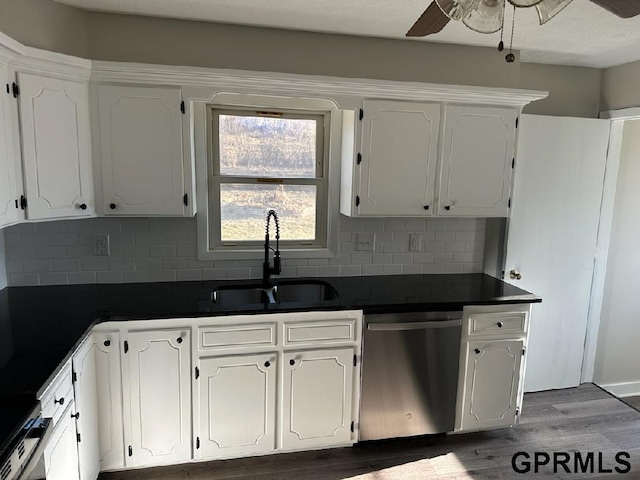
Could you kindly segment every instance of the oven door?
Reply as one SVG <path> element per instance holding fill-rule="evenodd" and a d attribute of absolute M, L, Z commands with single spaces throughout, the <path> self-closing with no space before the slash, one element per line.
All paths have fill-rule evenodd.
<path fill-rule="evenodd" d="M 0 468 L 0 478 L 10 480 L 22 480 L 44 478 L 43 457 L 44 449 L 48 442 L 53 430 L 53 423 L 51 418 L 42 418 L 39 416 L 40 412 L 38 407 L 37 411 L 34 411 L 29 420 L 25 423 L 12 442 L 13 447 L 11 453 L 8 458 Z"/>

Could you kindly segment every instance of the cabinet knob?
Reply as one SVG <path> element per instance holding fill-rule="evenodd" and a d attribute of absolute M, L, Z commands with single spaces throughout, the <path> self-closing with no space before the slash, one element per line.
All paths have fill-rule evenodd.
<path fill-rule="evenodd" d="M 177 341 L 178 344 L 181 344 L 183 341 L 182 337 L 178 337 L 176 341 Z"/>
<path fill-rule="evenodd" d="M 62 397 L 58 400 L 54 399 L 54 404 L 60 404 L 61 406 L 64 405 L 65 400 L 64 397 Z"/>
<path fill-rule="evenodd" d="M 501 328 L 504 326 L 504 323 L 500 321 L 498 323 L 497 321 L 497 325 L 500 329 Z"/>
<path fill-rule="evenodd" d="M 86 210 L 87 209 L 87 205 L 83 203 L 84 204 L 82 204 L 78 207 L 82 210 Z"/>
<path fill-rule="evenodd" d="M 264 363 L 264 366 L 268 368 L 271 364 L 269 363 L 271 362 L 267 361 Z"/>
<path fill-rule="evenodd" d="M 76 414 L 71 414 L 71 418 L 76 418 L 74 419 L 78 420 L 80 416 L 80 413 L 78 412 L 74 413 Z"/>
<path fill-rule="evenodd" d="M 104 344 L 105 347 L 109 347 L 111 343 L 110 340 L 105 340 L 103 344 Z"/>
<path fill-rule="evenodd" d="M 477 348 L 474 350 L 476 354 L 480 354 L 481 352 L 481 350 Z"/>
<path fill-rule="evenodd" d="M 290 360 L 289 362 L 291 366 L 295 365 L 295 361 L 294 359 L 290 359 Z"/>
<path fill-rule="evenodd" d="M 423 208 L 425 210 L 429 210 L 430 206 L 428 205 L 424 205 Z"/>
<path fill-rule="evenodd" d="M 452 207 L 450 205 L 446 205 L 445 207 L 444 205 L 444 209 L 448 211 L 451 210 Z"/>
<path fill-rule="evenodd" d="M 109 209 L 115 210 L 117 206 L 115 203 L 110 203 L 109 207 L 111 208 Z"/>
<path fill-rule="evenodd" d="M 519 280 L 523 277 L 522 276 L 517 270 L 514 269 L 510 271 L 510 279 L 515 280 Z"/>

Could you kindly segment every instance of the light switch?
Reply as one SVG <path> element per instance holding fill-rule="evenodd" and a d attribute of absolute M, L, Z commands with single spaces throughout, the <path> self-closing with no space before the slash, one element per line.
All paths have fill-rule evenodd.
<path fill-rule="evenodd" d="M 357 232 L 355 235 L 356 251 L 374 251 L 375 247 L 375 233 L 371 232 Z"/>

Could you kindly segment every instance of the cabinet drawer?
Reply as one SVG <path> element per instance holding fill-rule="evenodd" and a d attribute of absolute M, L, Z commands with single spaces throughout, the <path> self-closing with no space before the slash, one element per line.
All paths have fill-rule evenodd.
<path fill-rule="evenodd" d="M 42 416 L 46 418 L 53 418 L 54 425 L 58 421 L 62 414 L 73 400 L 73 392 L 71 363 L 69 362 L 56 377 L 49 387 L 45 391 L 40 400 L 42 411 Z"/>
<path fill-rule="evenodd" d="M 198 328 L 198 346 L 199 350 L 204 351 L 232 347 L 257 346 L 272 346 L 276 345 L 276 323 L 269 323 L 267 324 L 258 324 L 215 326 Z"/>
<path fill-rule="evenodd" d="M 469 335 L 475 335 L 489 333 L 524 333 L 526 325 L 526 312 L 506 312 L 502 313 L 482 314 L 474 314 L 469 317 Z"/>
<path fill-rule="evenodd" d="M 285 323 L 284 328 L 284 345 L 296 345 L 308 343 L 324 343 L 351 342 L 355 341 L 355 319 L 353 319 L 298 323 Z"/>

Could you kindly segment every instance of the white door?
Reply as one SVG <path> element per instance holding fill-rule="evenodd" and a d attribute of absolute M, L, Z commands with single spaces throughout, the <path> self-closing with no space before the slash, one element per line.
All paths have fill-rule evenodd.
<path fill-rule="evenodd" d="M 517 411 L 518 390 L 523 352 L 524 340 L 478 341 L 472 341 L 467 344 L 466 356 L 467 360 L 464 387 L 464 397 L 461 416 L 462 430 L 475 430 L 513 425 L 516 419 Z"/>
<path fill-rule="evenodd" d="M 97 480 L 100 470 L 99 426 L 98 413 L 98 401 L 96 375 L 96 346 L 92 336 L 74 356 L 72 360 L 74 379 L 73 385 L 75 398 L 76 422 L 76 430 L 78 434 L 78 453 L 80 480 Z"/>
<path fill-rule="evenodd" d="M 275 450 L 276 380 L 276 353 L 257 354 L 200 359 L 197 385 L 199 406 L 199 432 L 200 444 L 199 459 L 247 455 Z"/>
<path fill-rule="evenodd" d="M 20 122 L 22 137 L 22 149 L 27 207 L 27 218 L 38 219 L 61 217 L 88 216 L 92 213 L 93 204 L 88 95 L 88 88 L 86 84 L 23 73 L 18 73 L 20 89 Z"/>
<path fill-rule="evenodd" d="M 439 176 L 438 215 L 462 216 L 507 217 L 509 211 L 508 207 L 515 139 L 515 125 L 518 112 L 516 109 L 502 108 L 457 106 L 447 106 L 444 124 L 441 170 Z"/>
<path fill-rule="evenodd" d="M 191 417 L 190 346 L 188 330 L 133 331 L 128 334 L 128 350 L 123 355 L 123 361 L 127 371 L 128 389 L 125 385 L 125 435 L 127 452 L 126 463 L 127 467 L 178 463 L 191 458 Z"/>
<path fill-rule="evenodd" d="M 120 355 L 121 348 L 119 334 L 115 332 L 100 332 L 94 334 L 95 348 L 98 415 L 99 449 L 100 469 L 105 470 L 124 467 L 124 443 L 123 420 L 122 391 L 122 381 Z"/>
<path fill-rule="evenodd" d="M 505 280 L 542 297 L 543 303 L 533 305 L 530 328 L 524 391 L 535 391 L 579 386 L 587 322 L 609 133 L 609 120 L 522 115 L 520 125 L 512 210 L 508 231 Z M 521 280 L 510 279 L 510 270 L 515 270 L 521 274 Z"/>
<path fill-rule="evenodd" d="M 21 210 L 16 202 L 21 194 L 21 187 L 16 170 L 19 166 L 20 158 L 15 158 L 12 148 L 12 136 L 13 134 L 9 102 L 14 99 L 0 91 L 0 227 L 14 223 L 21 219 L 22 214 Z M 9 75 L 7 69 L 0 65 L 0 85 L 9 85 Z"/>
<path fill-rule="evenodd" d="M 79 480 L 78 459 L 78 455 L 75 424 L 72 415 L 74 411 L 74 403 L 72 400 L 69 405 L 56 425 L 51 437 L 47 445 L 44 450 L 44 461 L 46 480 Z"/>
<path fill-rule="evenodd" d="M 104 215 L 184 215 L 187 211 L 184 200 L 185 191 L 185 172 L 183 168 L 181 94 L 180 88 L 154 87 L 137 87 L 98 85 L 99 126 Z"/>
<path fill-rule="evenodd" d="M 394 216 L 418 216 L 431 215 L 433 208 L 433 202 L 440 116 L 440 105 L 393 101 L 366 100 L 364 104 L 362 143 L 362 158 L 360 166 L 360 187 L 358 215 Z"/>
<path fill-rule="evenodd" d="M 316 446 L 325 446 L 350 442 L 351 436 L 354 354 L 353 348 L 292 352 L 286 352 L 283 356 L 283 387 L 282 448 L 289 449 Z"/>

